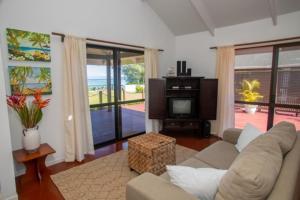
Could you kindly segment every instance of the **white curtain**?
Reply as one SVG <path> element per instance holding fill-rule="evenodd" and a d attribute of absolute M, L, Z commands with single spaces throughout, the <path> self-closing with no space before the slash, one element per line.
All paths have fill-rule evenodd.
<path fill-rule="evenodd" d="M 219 47 L 217 50 L 217 69 L 216 73 L 218 80 L 218 100 L 217 109 L 217 133 L 221 138 L 225 129 L 234 127 L 234 69 L 235 55 L 235 51 L 233 46 L 228 46 L 226 47 Z"/>
<path fill-rule="evenodd" d="M 158 77 L 159 59 L 159 51 L 155 49 L 145 49 L 144 59 L 145 65 L 145 112 L 145 117 L 146 133 L 153 132 L 158 132 L 160 129 L 160 121 L 158 120 L 153 120 L 148 118 L 149 105 L 148 101 L 149 99 L 148 92 L 148 88 L 149 78 L 156 78 Z"/>
<path fill-rule="evenodd" d="M 65 142 L 65 162 L 72 162 L 76 160 L 80 162 L 84 159 L 84 154 L 94 154 L 94 150 L 89 106 L 88 99 L 87 74 L 86 69 L 86 40 L 84 39 L 70 36 L 66 36 L 64 42 L 65 59 L 64 74 L 64 108 Z"/>

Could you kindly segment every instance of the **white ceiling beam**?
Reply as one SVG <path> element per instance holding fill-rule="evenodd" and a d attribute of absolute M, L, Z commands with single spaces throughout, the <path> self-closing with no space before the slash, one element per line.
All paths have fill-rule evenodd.
<path fill-rule="evenodd" d="M 273 24 L 275 27 L 277 24 L 277 18 L 278 16 L 277 11 L 277 7 L 276 0 L 266 0 L 268 1 L 269 9 Z"/>
<path fill-rule="evenodd" d="M 190 0 L 193 6 L 194 6 L 202 20 L 208 30 L 213 37 L 214 35 L 215 26 L 213 22 L 213 21 L 210 16 L 206 7 L 203 3 L 202 0 Z"/>

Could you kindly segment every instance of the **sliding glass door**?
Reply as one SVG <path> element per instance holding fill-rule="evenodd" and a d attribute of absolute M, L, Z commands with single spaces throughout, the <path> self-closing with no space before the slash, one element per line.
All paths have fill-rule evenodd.
<path fill-rule="evenodd" d="M 121 86 L 121 90 L 120 107 L 122 118 L 122 136 L 125 137 L 131 136 L 141 132 L 145 132 L 145 111 L 144 92 L 145 80 L 144 76 L 145 74 L 144 59 L 144 55 L 136 52 L 120 51 L 120 66 Z"/>
<path fill-rule="evenodd" d="M 91 112 L 91 116 L 92 128 L 94 143 L 97 144 L 107 142 L 116 139 L 116 131 L 115 127 L 116 121 L 115 103 L 114 94 L 114 90 L 115 86 L 114 77 L 113 56 L 114 54 L 113 50 L 107 49 L 103 49 L 87 48 L 87 69 L 88 89 L 89 101 Z"/>
<path fill-rule="evenodd" d="M 235 72 L 235 127 L 239 128 L 243 128 L 247 123 L 255 124 L 262 132 L 267 130 L 268 119 L 269 101 L 271 83 L 272 61 L 272 57 L 273 47 L 267 47 L 265 48 L 257 48 L 241 50 L 236 51 Z"/>
<path fill-rule="evenodd" d="M 286 44 L 284 45 L 278 45 L 267 47 L 253 48 L 237 50 L 236 53 L 235 78 L 235 127 L 239 128 L 243 128 L 246 123 L 251 123 L 257 126 L 261 131 L 265 131 L 270 128 L 275 124 L 281 121 L 289 121 L 295 124 L 298 129 L 300 128 L 300 120 L 299 116 L 300 108 L 300 48 L 299 44 Z"/>
<path fill-rule="evenodd" d="M 110 142 L 145 132 L 144 94 L 144 55 L 142 51 L 105 47 L 94 45 L 87 45 L 87 69 L 89 96 L 89 100 L 91 111 L 91 118 L 94 142 L 95 145 L 101 145 L 105 143 Z"/>
<path fill-rule="evenodd" d="M 277 48 L 275 54 L 278 59 L 276 62 L 277 67 L 274 71 L 274 78 L 276 86 L 276 89 L 274 89 L 275 95 L 274 111 L 274 116 L 270 119 L 271 121 L 273 117 L 273 121 L 275 124 L 281 121 L 288 121 L 294 123 L 296 126 L 297 130 L 300 130 L 300 45 L 282 45 Z"/>

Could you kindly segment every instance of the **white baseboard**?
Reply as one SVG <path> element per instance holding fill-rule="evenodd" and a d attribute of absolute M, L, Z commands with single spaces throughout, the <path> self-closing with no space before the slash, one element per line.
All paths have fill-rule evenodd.
<path fill-rule="evenodd" d="M 13 195 L 4 199 L 5 200 L 18 200 L 18 195 L 16 194 L 14 195 Z M 0 198 L 1 200 L 1 196 Z"/>
<path fill-rule="evenodd" d="M 20 176 L 25 174 L 25 168 L 23 168 L 21 169 L 16 171 L 15 174 L 16 177 Z"/>
<path fill-rule="evenodd" d="M 64 161 L 64 158 L 58 158 L 54 160 L 46 161 L 46 165 L 47 167 L 50 166 L 54 165 L 58 163 L 60 163 Z M 25 174 L 25 168 L 23 168 L 21 169 L 16 171 L 15 174 L 16 178 L 18 176 L 20 176 Z"/>
<path fill-rule="evenodd" d="M 218 136 L 216 132 L 211 132 L 211 135 Z"/>
<path fill-rule="evenodd" d="M 47 161 L 46 164 L 47 167 L 50 166 L 60 163 L 65 161 L 65 158 L 58 158 L 54 160 Z"/>

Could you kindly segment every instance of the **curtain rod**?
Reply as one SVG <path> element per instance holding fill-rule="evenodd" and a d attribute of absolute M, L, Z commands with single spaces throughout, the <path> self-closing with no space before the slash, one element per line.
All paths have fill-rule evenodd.
<path fill-rule="evenodd" d="M 136 48 L 140 48 L 144 49 L 147 47 L 141 46 L 128 44 L 115 42 L 102 40 L 90 38 L 86 38 L 86 40 L 97 42 L 107 43 L 109 44 L 118 45 L 131 47 Z M 61 41 L 64 42 L 65 34 L 56 32 L 52 32 L 52 35 L 60 36 L 61 37 Z M 165 51 L 162 49 L 158 49 L 158 51 Z"/>
<path fill-rule="evenodd" d="M 295 40 L 300 39 L 300 36 L 297 37 L 283 38 L 279 39 L 271 40 L 262 41 L 249 43 L 243 43 L 232 45 L 237 48 L 234 49 L 240 49 L 244 48 L 242 46 L 248 46 L 253 45 L 266 44 L 261 46 L 268 46 L 270 45 L 264 43 L 273 43 L 286 41 L 291 40 Z M 216 49 L 219 47 L 215 46 L 214 47 L 210 47 L 210 49 Z M 241 47 L 239 48 L 240 45 Z M 246 48 L 248 47 L 244 47 Z"/>

